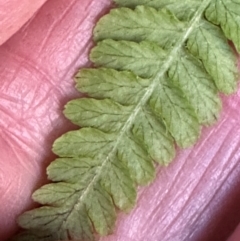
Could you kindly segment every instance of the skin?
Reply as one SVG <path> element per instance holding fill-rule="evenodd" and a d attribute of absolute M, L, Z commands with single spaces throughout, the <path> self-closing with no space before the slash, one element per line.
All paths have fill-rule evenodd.
<path fill-rule="evenodd" d="M 0 44 L 4 43 L 4 42 L 22 27 L 36 12 L 46 1 L 47 0 L 34 0 L 36 1 L 28 0 L 20 0 L 22 1 L 14 0 L 0 0 Z"/>
<path fill-rule="evenodd" d="M 0 165 L 0 218 L 0 234 L 1 240 L 5 241 L 17 231 L 16 219 L 19 214 L 35 205 L 30 198 L 32 192 L 43 184 L 47 182 L 45 171 L 46 166 L 55 158 L 51 151 L 51 145 L 56 138 L 68 130 L 76 128 L 63 117 L 62 113 L 63 107 L 68 100 L 82 96 L 74 88 L 73 75 L 79 68 L 90 64 L 87 57 L 92 46 L 91 37 L 92 29 L 97 19 L 109 9 L 111 0 L 51 0 L 44 5 L 25 27 L 19 31 L 0 47 L 0 143 L 1 154 Z M 143 241 L 147 240 L 176 241 L 182 240 L 193 241 L 224 241 L 232 234 L 240 219 L 240 167 L 239 163 L 240 151 L 239 105 L 240 97 L 240 92 L 227 98 L 223 96 L 223 111 L 219 122 L 210 128 L 204 128 L 199 142 L 192 148 L 185 150 L 179 150 L 176 159 L 166 168 L 158 168 L 155 182 L 147 187 L 140 189 L 136 208 L 128 215 L 120 213 L 116 225 L 115 233 L 99 240 L 104 241 Z M 240 228 L 237 228 L 229 241 L 240 240 Z"/>

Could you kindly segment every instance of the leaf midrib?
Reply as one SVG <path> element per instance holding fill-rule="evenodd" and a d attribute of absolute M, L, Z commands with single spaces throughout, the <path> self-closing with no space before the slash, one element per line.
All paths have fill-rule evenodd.
<path fill-rule="evenodd" d="M 82 191 L 79 198 L 73 206 L 69 213 L 62 223 L 60 228 L 61 230 L 64 223 L 68 223 L 68 219 L 74 209 L 81 209 L 81 205 L 84 205 L 84 200 L 87 199 L 88 194 L 93 190 L 94 186 L 99 180 L 101 176 L 104 172 L 111 159 L 117 150 L 118 145 L 122 140 L 125 134 L 131 127 L 134 122 L 136 117 L 141 109 L 147 102 L 154 90 L 158 84 L 159 79 L 161 79 L 168 70 L 177 56 L 179 51 L 182 47 L 184 43 L 195 28 L 208 5 L 210 4 L 211 0 L 205 0 L 200 6 L 198 10 L 193 17 L 189 24 L 189 27 L 185 29 L 187 30 L 180 40 L 175 44 L 175 46 L 169 54 L 161 68 L 152 78 L 152 83 L 146 88 L 144 96 L 140 100 L 137 106 L 134 108 L 132 113 L 127 120 L 125 124 L 122 128 L 116 140 L 111 152 L 107 156 L 100 167 L 99 166 L 97 170 L 94 177 L 83 192 Z M 98 158 L 102 155 L 99 154 Z M 76 206 L 80 206 L 79 208 Z"/>

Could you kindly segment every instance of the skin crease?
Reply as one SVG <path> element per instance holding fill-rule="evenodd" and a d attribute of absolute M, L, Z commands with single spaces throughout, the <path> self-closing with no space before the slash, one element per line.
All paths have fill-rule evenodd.
<path fill-rule="evenodd" d="M 74 82 L 72 77 L 79 67 L 89 66 L 88 55 L 89 51 L 93 45 L 91 41 L 92 28 L 99 17 L 109 10 L 111 0 L 49 0 L 30 21 L 10 39 L 0 47 L 0 151 L 1 155 L 0 164 L 0 237 L 4 241 L 11 237 L 17 229 L 16 218 L 24 210 L 30 209 L 34 205 L 30 197 L 32 192 L 46 182 L 45 168 L 54 158 L 50 148 L 56 138 L 68 130 L 76 128 L 63 117 L 62 113 L 63 107 L 68 100 L 82 96 L 74 88 Z M 240 130 L 239 117 L 240 91 L 237 93 L 227 98 L 223 96 L 223 111 L 217 124 L 210 128 L 204 128 L 199 142 L 192 148 L 179 152 L 175 160 L 166 168 L 158 168 L 157 175 L 155 182 L 147 187 L 140 188 L 137 206 L 129 215 L 119 213 L 114 234 L 99 240 L 104 241 L 224 241 L 231 235 L 240 220 L 240 163 Z M 240 241 L 240 228 L 238 228 L 229 241 Z"/>
<path fill-rule="evenodd" d="M 3 43 L 10 37 L 26 23 L 33 15 L 46 1 L 47 0 L 20 0 L 22 1 L 16 0 L 0 0 L 0 45 Z"/>

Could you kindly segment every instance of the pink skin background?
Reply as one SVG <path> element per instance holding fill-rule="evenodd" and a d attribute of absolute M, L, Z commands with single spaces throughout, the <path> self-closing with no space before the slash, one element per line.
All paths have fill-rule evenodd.
<path fill-rule="evenodd" d="M 22 1 L 16 0 L 1 0 L 0 3 L 0 45 L 4 42 L 21 27 L 24 23 L 28 21 L 33 15 L 46 1 L 47 0 L 20 0 Z"/>
<path fill-rule="evenodd" d="M 5 241 L 17 230 L 16 217 L 25 210 L 35 206 L 31 200 L 31 193 L 47 181 L 45 171 L 46 166 L 54 159 L 51 149 L 51 145 L 56 138 L 68 130 L 77 128 L 64 118 L 62 111 L 67 101 L 82 96 L 74 88 L 73 76 L 77 69 L 84 66 L 89 66 L 88 54 L 93 44 L 91 40 L 92 30 L 98 18 L 109 10 L 111 0 L 49 0 L 40 8 L 45 1 L 41 0 L 30 1 L 0 0 L 0 27 L 1 31 L 0 46 L 0 184 L 0 240 Z M 139 189 L 138 201 L 135 209 L 128 215 L 120 213 L 116 225 L 115 233 L 99 240 L 104 241 L 223 241 L 227 239 L 237 226 L 240 220 L 240 107 L 240 91 L 229 97 L 223 97 L 223 110 L 219 122 L 211 128 L 204 128 L 199 142 L 192 148 L 178 152 L 176 159 L 166 168 L 159 168 L 155 182 L 150 186 Z M 229 241 L 240 241 L 240 228 L 237 228 Z"/>

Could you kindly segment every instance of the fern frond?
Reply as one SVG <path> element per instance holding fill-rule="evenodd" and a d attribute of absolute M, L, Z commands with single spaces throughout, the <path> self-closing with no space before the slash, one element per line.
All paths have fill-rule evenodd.
<path fill-rule="evenodd" d="M 175 144 L 182 148 L 192 146 L 199 137 L 202 125 L 212 125 L 217 119 L 221 109 L 221 101 L 218 93 L 232 94 L 237 89 L 237 74 L 236 57 L 227 40 L 232 40 L 238 50 L 240 50 L 239 38 L 240 18 L 240 0 L 231 1 L 207 0 L 203 1 L 193 0 L 186 1 L 170 0 L 114 0 L 120 7 L 113 10 L 99 21 L 94 31 L 94 38 L 97 44 L 92 50 L 90 57 L 96 68 L 81 69 L 76 77 L 78 91 L 88 94 L 91 98 L 83 98 L 70 101 L 66 106 L 64 114 L 71 121 L 82 128 L 65 134 L 54 142 L 53 152 L 59 156 L 47 169 L 48 177 L 54 182 L 44 186 L 33 194 L 33 199 L 44 206 L 27 212 L 20 216 L 19 223 L 27 231 L 19 235 L 15 240 L 50 241 L 71 239 L 94 240 L 96 232 L 102 236 L 113 232 L 117 209 L 128 212 L 132 209 L 136 201 L 136 185 L 146 185 L 153 181 L 155 176 L 155 162 L 166 166 L 175 157 Z"/>

